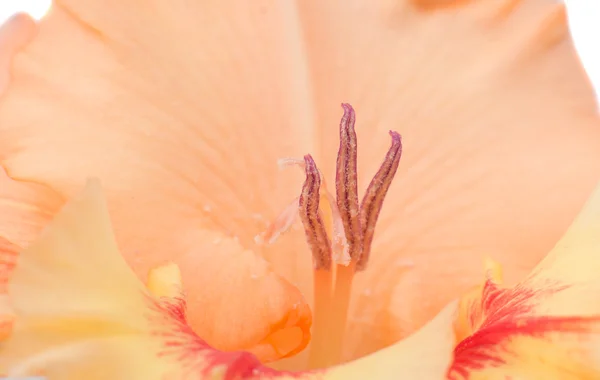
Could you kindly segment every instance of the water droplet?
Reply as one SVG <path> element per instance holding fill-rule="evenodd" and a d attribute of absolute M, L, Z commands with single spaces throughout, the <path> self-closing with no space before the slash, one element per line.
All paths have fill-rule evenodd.
<path fill-rule="evenodd" d="M 217 237 L 213 240 L 213 244 L 215 245 L 219 245 L 221 243 L 222 239 L 221 237 Z"/>
<path fill-rule="evenodd" d="M 208 213 L 210 213 L 212 210 L 212 206 L 208 204 L 207 204 L 203 206 L 203 210 Z"/>
<path fill-rule="evenodd" d="M 260 276 L 258 274 L 252 273 L 250 276 L 251 279 L 258 279 Z"/>
<path fill-rule="evenodd" d="M 264 245 L 265 243 L 264 238 L 259 234 L 254 237 L 254 242 L 258 245 Z"/>
<path fill-rule="evenodd" d="M 369 288 L 368 288 L 363 291 L 363 295 L 368 297 L 372 295 L 372 290 Z"/>

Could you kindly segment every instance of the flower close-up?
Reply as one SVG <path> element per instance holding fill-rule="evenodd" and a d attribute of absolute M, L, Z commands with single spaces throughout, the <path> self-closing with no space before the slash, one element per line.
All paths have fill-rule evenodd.
<path fill-rule="evenodd" d="M 593 91 L 572 44 L 564 4 L 549 0 L 250 1 L 55 0 L 48 14 L 38 22 L 21 13 L 0 28 L 0 372 L 16 376 L 41 374 L 51 379 L 251 378 L 288 377 L 326 378 L 503 379 L 595 378 L 598 317 L 592 240 L 597 202 L 592 194 L 600 179 L 600 120 Z"/>

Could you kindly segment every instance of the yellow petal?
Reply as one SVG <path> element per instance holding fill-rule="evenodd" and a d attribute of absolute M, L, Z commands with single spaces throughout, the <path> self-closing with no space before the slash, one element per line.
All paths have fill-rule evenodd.
<path fill-rule="evenodd" d="M 600 183 L 562 238 L 544 259 L 518 287 L 524 289 L 535 289 L 539 292 L 545 292 L 547 297 L 542 297 L 536 300 L 535 313 L 554 316 L 600 316 L 600 254 L 600 233 Z"/>
<path fill-rule="evenodd" d="M 144 312 L 148 308 L 143 296 L 145 290 L 119 256 L 98 183 L 92 181 L 83 195 L 66 206 L 59 214 L 51 227 L 44 232 L 40 238 L 20 255 L 16 269 L 12 276 L 9 290 L 10 300 L 17 316 L 12 336 L 1 345 L 0 368 L 9 374 L 36 373 L 45 366 L 45 362 L 51 359 L 71 360 L 71 354 L 81 349 L 96 350 L 86 339 L 93 338 L 98 340 L 108 356 L 118 355 L 115 344 L 124 343 L 118 334 L 136 334 L 145 322 Z M 52 373 L 60 373 L 60 369 L 48 370 Z M 105 371 L 100 371 L 96 378 L 101 378 Z M 62 378 L 77 378 L 66 375 Z"/>
<path fill-rule="evenodd" d="M 10 178 L 0 165 L 0 296 L 0 340 L 9 333 L 12 320 L 12 313 L 5 295 L 7 282 L 10 276 L 19 251 L 36 237 L 42 229 L 49 221 L 62 204 L 64 200 L 58 194 L 48 187 L 32 182 L 17 181 Z"/>
<path fill-rule="evenodd" d="M 11 282 L 10 294 L 17 316 L 14 332 L 8 340 L 0 345 L 0 370 L 10 376 L 44 375 L 50 380 L 87 379 L 143 380 L 162 379 L 249 379 L 272 378 L 339 379 L 363 379 L 367 378 L 396 379 L 400 373 L 413 379 L 441 380 L 449 364 L 453 339 L 451 326 L 455 305 L 451 305 L 421 331 L 410 338 L 380 353 L 337 368 L 311 373 L 280 373 L 260 365 L 257 359 L 248 353 L 224 353 L 213 349 L 191 331 L 185 320 L 185 304 L 177 291 L 181 284 L 177 266 L 170 264 L 160 267 L 150 273 L 150 286 L 155 296 L 147 292 L 118 253 L 107 212 L 98 183 L 92 180 L 82 195 L 68 204 L 39 239 L 21 254 Z"/>
<path fill-rule="evenodd" d="M 488 279 L 484 285 L 462 298 L 460 311 L 455 322 L 457 344 L 453 363 L 448 376 L 451 380 L 467 379 L 504 379 L 508 376 L 512 378 L 541 379 L 596 379 L 600 374 L 600 313 L 593 315 L 578 314 L 580 309 L 576 305 L 588 303 L 593 296 L 584 294 L 591 289 L 580 289 L 579 294 L 570 296 L 585 296 L 573 300 L 569 306 L 564 304 L 561 315 L 550 312 L 545 306 L 549 303 L 555 303 L 565 288 L 551 282 L 533 288 L 523 283 L 513 287 L 504 288 Z M 595 292 L 596 304 L 600 300 Z"/>
<path fill-rule="evenodd" d="M 151 297 L 118 253 L 104 201 L 98 183 L 92 180 L 81 196 L 68 204 L 39 239 L 21 254 L 10 284 L 10 295 L 17 317 L 13 333 L 9 339 L 0 346 L 0 369 L 11 376 L 42 374 L 50 379 L 140 379 L 183 378 L 186 371 L 196 371 L 200 379 L 205 374 L 224 372 L 228 363 L 235 364 L 237 358 L 242 362 L 249 354 L 221 354 L 222 358 L 214 355 L 215 351 L 191 333 L 191 329 L 180 320 L 184 315 L 175 313 L 179 305 L 169 304 Z M 186 360 L 185 355 L 194 354 L 191 362 Z"/>
<path fill-rule="evenodd" d="M 431 321 L 413 335 L 398 343 L 368 356 L 333 369 L 327 374 L 326 378 L 343 380 L 350 379 L 360 380 L 367 379 L 393 379 L 404 378 L 414 380 L 431 380 L 446 379 L 446 374 L 452 358 L 451 352 L 454 345 L 454 336 L 448 328 L 455 316 L 456 304 L 451 303 Z"/>
<path fill-rule="evenodd" d="M 170 263 L 151 270 L 148 275 L 147 288 L 155 297 L 163 297 L 176 298 L 182 296 L 182 283 L 180 270 L 175 263 Z"/>
<path fill-rule="evenodd" d="M 482 335 L 482 339 L 474 340 L 472 346 L 457 353 L 457 359 L 461 363 L 452 367 L 449 373 L 449 380 L 481 380 L 485 379 L 494 380 L 517 379 L 540 380 L 594 380 L 600 377 L 600 351 L 598 347 L 600 340 L 600 321 L 586 324 L 586 330 L 579 330 L 555 332 L 544 332 L 543 337 L 517 334 L 491 337 Z"/>
<path fill-rule="evenodd" d="M 564 235 L 548 255 L 536 268 L 528 281 L 535 283 L 552 281 L 577 287 L 591 285 L 599 280 L 598 275 L 600 271 L 600 256 L 598 252 L 600 248 L 600 203 L 600 183 L 591 195 L 579 214 Z"/>
<path fill-rule="evenodd" d="M 450 373 L 452 379 L 503 379 L 507 376 L 531 379 L 597 379 L 600 375 L 600 285 L 600 260 L 598 256 L 600 249 L 600 185 L 559 243 L 533 271 L 531 275 L 513 287 L 502 287 L 489 277 L 484 286 L 474 290 L 461 300 L 461 309 L 456 326 L 457 338 L 461 341 L 455 349 L 456 357 Z"/>

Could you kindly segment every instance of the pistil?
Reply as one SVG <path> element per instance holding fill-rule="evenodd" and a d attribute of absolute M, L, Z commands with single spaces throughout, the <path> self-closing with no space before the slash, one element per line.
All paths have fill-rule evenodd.
<path fill-rule="evenodd" d="M 332 266 L 332 252 L 331 245 L 319 206 L 321 181 L 320 174 L 312 157 L 308 155 L 304 157 L 306 178 L 299 201 L 299 214 L 303 224 L 308 245 L 312 251 L 314 272 L 314 312 L 313 337 L 311 345 L 311 357 L 310 361 L 315 368 L 323 367 L 328 365 L 330 343 L 328 337 L 328 331 L 331 321 L 333 275 Z"/>

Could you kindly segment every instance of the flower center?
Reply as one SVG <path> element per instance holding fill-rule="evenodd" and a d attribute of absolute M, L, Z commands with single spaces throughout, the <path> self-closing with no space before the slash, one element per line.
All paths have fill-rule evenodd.
<path fill-rule="evenodd" d="M 340 124 L 340 142 L 336 164 L 335 197 L 328 191 L 326 184 L 311 155 L 306 155 L 303 160 L 286 159 L 280 162 L 285 165 L 298 165 L 304 168 L 306 176 L 300 197 L 290 204 L 258 239 L 272 242 L 282 233 L 291 227 L 295 218 L 299 214 L 312 255 L 314 271 L 314 315 L 309 368 L 322 368 L 338 364 L 341 358 L 354 272 L 366 269 L 369 258 L 377 220 L 386 194 L 397 170 L 402 151 L 401 137 L 397 132 L 391 131 L 392 143 L 379 169 L 371 181 L 360 204 L 358 199 L 357 150 L 357 139 L 355 131 L 355 111 L 349 104 L 342 104 L 344 111 Z"/>

